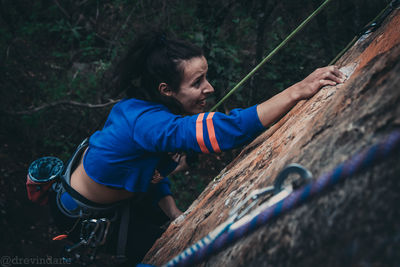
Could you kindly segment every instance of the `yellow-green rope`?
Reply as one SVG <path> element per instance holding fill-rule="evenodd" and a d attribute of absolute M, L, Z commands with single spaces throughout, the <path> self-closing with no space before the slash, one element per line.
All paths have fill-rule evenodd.
<path fill-rule="evenodd" d="M 228 98 L 239 88 L 253 75 L 273 56 L 283 47 L 313 18 L 332 0 L 325 0 L 310 16 L 306 19 L 291 33 L 275 48 L 249 73 L 235 86 L 213 107 L 211 108 L 210 112 L 215 110 Z"/>

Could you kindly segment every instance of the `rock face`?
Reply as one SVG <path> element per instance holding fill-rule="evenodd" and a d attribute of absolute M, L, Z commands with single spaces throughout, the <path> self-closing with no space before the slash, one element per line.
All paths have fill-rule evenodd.
<path fill-rule="evenodd" d="M 272 184 L 276 176 L 285 165 L 295 162 L 307 167 L 316 177 L 328 171 L 360 150 L 376 142 L 400 126 L 400 9 L 392 12 L 375 32 L 363 36 L 336 64 L 349 76 L 344 84 L 324 88 L 311 99 L 299 103 L 284 117 L 245 148 L 242 152 L 204 191 L 183 215 L 173 222 L 144 258 L 144 262 L 155 265 L 162 265 L 213 230 L 228 218 L 229 211 L 254 190 Z M 261 228 L 205 261 L 202 265 L 211 266 L 369 266 L 395 266 L 400 262 L 400 208 L 400 155 L 396 154 L 384 162 L 374 166 L 350 180 L 338 185 L 331 190 Z"/>

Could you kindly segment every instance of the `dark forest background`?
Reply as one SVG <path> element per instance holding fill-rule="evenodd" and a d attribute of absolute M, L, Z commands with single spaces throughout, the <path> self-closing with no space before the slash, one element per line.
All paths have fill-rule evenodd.
<path fill-rule="evenodd" d="M 267 0 L 188 0 L 184 1 L 174 0 L 133 1 L 123 0 L 106 1 L 70 0 L 0 0 L 0 225 L 0 255 L 25 257 L 34 256 L 55 255 L 50 238 L 57 232 L 51 225 L 46 207 L 39 207 L 27 201 L 25 186 L 26 173 L 30 162 L 42 156 L 53 155 L 66 161 L 78 143 L 101 127 L 114 101 L 123 96 L 109 90 L 107 86 L 112 68 L 127 46 L 136 36 L 138 32 L 152 28 L 165 29 L 179 37 L 192 41 L 203 48 L 209 64 L 209 79 L 216 90 L 210 104 L 215 104 L 220 99 L 266 55 L 324 1 L 320 0 Z M 245 107 L 265 100 L 308 75 L 314 69 L 328 64 L 351 39 L 388 4 L 389 0 L 334 0 L 316 18 L 232 97 L 218 111 L 225 112 L 237 107 Z M 201 156 L 191 171 L 172 177 L 173 189 L 179 207 L 184 211 L 216 174 L 237 155 L 240 149 L 217 155 Z"/>

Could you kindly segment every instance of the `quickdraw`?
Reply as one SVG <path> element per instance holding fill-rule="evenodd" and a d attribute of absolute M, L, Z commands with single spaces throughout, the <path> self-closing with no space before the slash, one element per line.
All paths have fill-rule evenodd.
<path fill-rule="evenodd" d="M 284 198 L 292 192 L 293 190 L 298 188 L 308 182 L 312 180 L 312 173 L 300 164 L 293 163 L 288 165 L 279 173 L 274 182 L 274 185 L 259 189 L 254 190 L 250 195 L 236 206 L 229 214 L 230 218 L 235 222 L 243 217 L 257 204 L 261 197 L 267 195 L 271 195 L 267 202 L 267 206 L 271 206 Z M 300 176 L 298 178 L 291 181 L 287 183 L 290 174 L 297 174 Z M 243 211 L 239 213 L 243 206 L 250 200 L 252 201 Z"/>
<path fill-rule="evenodd" d="M 104 245 L 107 239 L 108 234 L 110 231 L 111 220 L 107 218 L 101 218 L 97 219 L 89 219 L 81 221 L 81 227 L 80 231 L 79 242 L 75 244 L 66 247 L 65 252 L 69 254 L 68 257 L 71 261 L 75 263 L 79 263 L 85 265 L 91 263 L 95 260 L 98 248 Z"/>
<path fill-rule="evenodd" d="M 234 229 L 247 222 L 253 218 L 258 211 L 254 211 L 252 215 L 248 212 L 260 201 L 262 196 L 270 196 L 261 207 L 265 208 L 273 205 L 284 199 L 289 195 L 297 188 L 311 181 L 312 177 L 311 172 L 299 164 L 293 163 L 288 165 L 280 172 L 275 180 L 274 185 L 259 189 L 254 190 L 251 194 L 238 204 L 235 208 L 230 211 L 228 219 L 213 231 L 166 264 L 163 266 L 174 266 L 179 262 L 195 253 L 204 247 L 209 245 L 213 242 L 220 236 L 226 232 Z M 291 174 L 296 174 L 298 175 L 297 179 L 292 179 L 288 176 Z M 242 211 L 243 208 L 250 200 L 252 202 Z"/>

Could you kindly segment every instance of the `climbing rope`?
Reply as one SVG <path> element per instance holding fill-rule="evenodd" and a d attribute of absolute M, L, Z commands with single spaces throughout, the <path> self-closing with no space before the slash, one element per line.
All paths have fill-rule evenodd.
<path fill-rule="evenodd" d="M 325 8 L 325 6 L 332 0 L 325 0 L 310 16 L 306 19 L 292 32 L 276 47 L 251 71 L 222 98 L 215 106 L 210 109 L 210 112 L 214 111 L 228 98 L 239 88 L 252 76 L 268 61 L 283 47 L 300 31 L 304 28 L 304 26 L 308 24 L 319 12 Z"/>
<path fill-rule="evenodd" d="M 174 266 L 189 266 L 200 262 L 212 255 L 217 253 L 241 238 L 253 232 L 257 229 L 283 214 L 291 210 L 330 188 L 339 182 L 350 178 L 364 170 L 373 166 L 387 158 L 395 153 L 400 151 L 400 131 L 398 130 L 393 132 L 387 137 L 380 142 L 356 154 L 349 159 L 339 165 L 331 171 L 322 175 L 317 179 L 294 191 L 286 197 L 273 205 L 264 209 L 251 218 L 247 218 L 245 222 L 238 221 L 229 228 L 229 230 L 221 233 L 210 242 L 198 242 L 164 265 L 169 267 Z"/>

